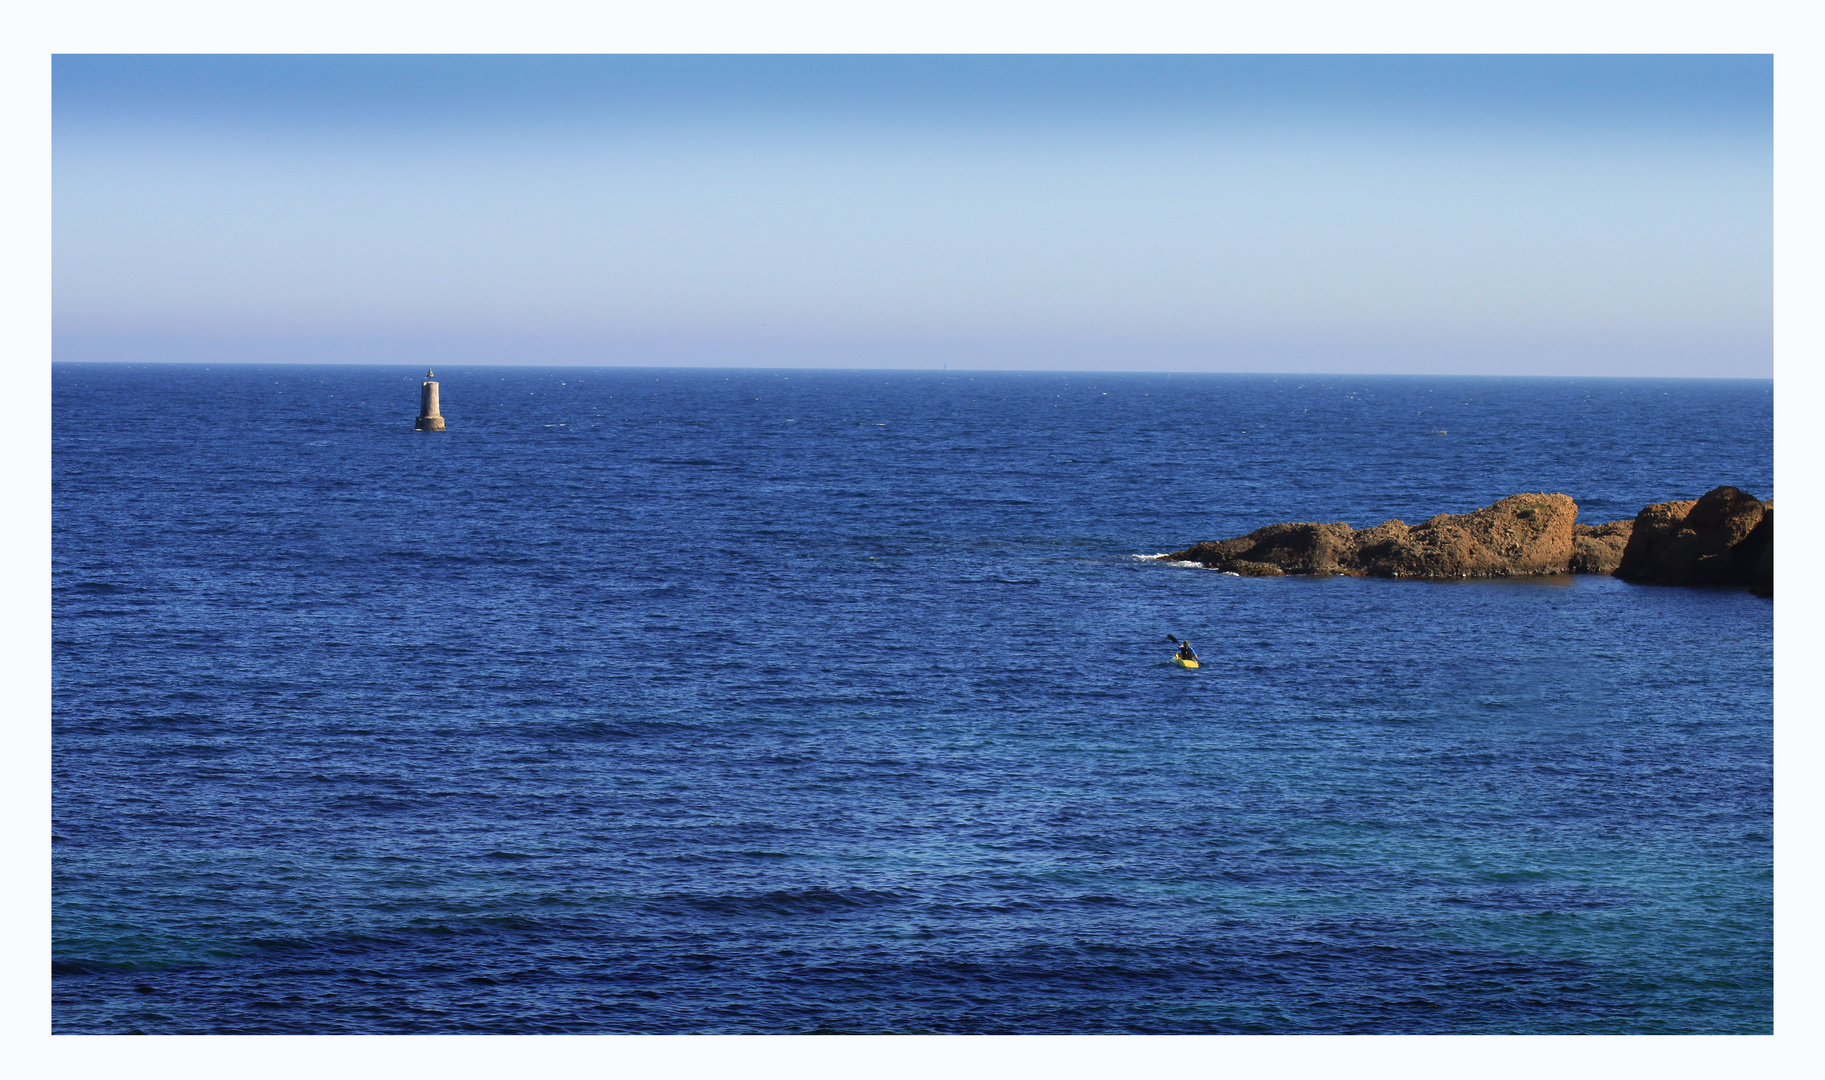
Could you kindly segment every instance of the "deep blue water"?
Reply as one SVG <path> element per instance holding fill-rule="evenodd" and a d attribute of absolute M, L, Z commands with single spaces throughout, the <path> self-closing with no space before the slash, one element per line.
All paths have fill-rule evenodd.
<path fill-rule="evenodd" d="M 1773 497 L 1770 382 L 458 368 L 440 371 L 446 434 L 415 434 L 416 369 L 61 365 L 54 370 L 54 1025 L 61 1032 L 1759 1032 L 1771 1030 L 1771 603 L 1739 592 L 1630 586 L 1604 576 L 1444 584 L 1362 579 L 1245 579 L 1134 558 L 1284 520 L 1415 521 L 1525 491 L 1566 491 L 1595 523 L 1726 483 Z M 1208 666 L 1173 668 L 1166 633 L 1191 637 Z"/>

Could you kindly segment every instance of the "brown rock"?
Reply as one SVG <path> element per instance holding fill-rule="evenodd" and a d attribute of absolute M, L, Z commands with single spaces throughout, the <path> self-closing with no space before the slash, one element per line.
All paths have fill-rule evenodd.
<path fill-rule="evenodd" d="M 1772 595 L 1772 507 L 1733 487 L 1719 487 L 1696 501 L 1680 501 L 1649 505 L 1639 513 L 1614 576 L 1636 583 L 1688 585 L 1730 585 L 1759 587 L 1758 595 Z"/>
<path fill-rule="evenodd" d="M 1567 568 L 1573 573 L 1610 574 L 1617 567 L 1634 525 L 1634 520 L 1623 520 L 1592 526 L 1579 524 L 1574 526 L 1573 552 Z"/>
<path fill-rule="evenodd" d="M 1345 523 L 1285 523 L 1268 526 L 1237 539 L 1202 543 L 1165 557 L 1181 561 L 1196 561 L 1212 568 L 1240 574 L 1336 574 L 1431 577 L 1475 577 L 1565 573 L 1570 559 L 1577 506 L 1564 494 L 1523 494 L 1464 515 L 1439 515 L 1412 527 L 1394 519 L 1358 532 Z"/>
<path fill-rule="evenodd" d="M 1756 595 L 1773 596 L 1773 507 L 1731 487 L 1719 487 L 1698 500 L 1655 504 L 1644 508 L 1635 519 L 1590 526 L 1576 524 L 1577 505 L 1564 494 L 1521 493 L 1465 515 L 1438 515 L 1414 526 L 1393 519 L 1359 531 L 1344 523 L 1280 523 L 1234 539 L 1201 543 L 1161 558 L 1192 562 L 1241 575 L 1334 574 L 1437 578 L 1484 577 L 1570 573 L 1612 573 L 1628 581 L 1673 584 L 1747 585 Z"/>
<path fill-rule="evenodd" d="M 1339 561 L 1340 555 L 1347 555 L 1353 548 L 1351 527 L 1347 524 L 1281 523 L 1256 530 L 1243 537 L 1217 542 L 1205 542 L 1166 557 L 1176 561 L 1196 561 L 1214 569 L 1261 576 L 1263 570 L 1238 569 L 1246 564 L 1262 564 L 1273 567 L 1280 573 L 1309 574 L 1328 574 L 1348 572 Z"/>
<path fill-rule="evenodd" d="M 1657 559 L 1682 527 L 1686 516 L 1696 504 L 1696 500 L 1685 500 L 1648 505 L 1639 512 L 1633 524 L 1630 540 L 1625 547 L 1623 563 L 1617 568 L 1625 579 L 1645 574 L 1647 565 Z"/>
<path fill-rule="evenodd" d="M 1738 561 L 1740 574 L 1748 583 L 1748 590 L 1755 595 L 1768 598 L 1773 596 L 1774 557 L 1773 518 L 1772 500 L 1764 503 L 1764 513 L 1760 522 L 1733 551 L 1733 558 Z"/>
<path fill-rule="evenodd" d="M 1364 573 L 1379 576 L 1450 577 L 1481 577 L 1565 573 L 1572 554 L 1573 527 L 1577 513 L 1576 504 L 1564 494 L 1525 494 L 1508 497 L 1491 506 L 1461 515 L 1438 515 L 1409 529 L 1393 521 L 1368 531 L 1383 534 L 1358 548 L 1355 561 Z"/>

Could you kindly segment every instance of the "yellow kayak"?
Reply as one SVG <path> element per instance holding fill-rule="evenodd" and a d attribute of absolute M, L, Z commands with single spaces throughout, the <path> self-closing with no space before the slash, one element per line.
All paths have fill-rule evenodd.
<path fill-rule="evenodd" d="M 1186 659 L 1175 655 L 1173 658 L 1174 663 L 1184 668 L 1191 669 L 1195 669 L 1200 666 L 1198 661 L 1194 659 Z"/>

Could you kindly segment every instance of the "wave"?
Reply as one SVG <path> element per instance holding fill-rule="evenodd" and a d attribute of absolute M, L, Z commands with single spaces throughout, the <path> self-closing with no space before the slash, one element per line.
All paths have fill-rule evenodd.
<path fill-rule="evenodd" d="M 1165 561 L 1165 565 L 1178 567 L 1197 568 L 1204 568 L 1202 563 L 1186 560 L 1168 560 L 1167 556 L 1172 553 L 1159 553 L 1155 554 L 1132 554 L 1130 558 L 1152 561 Z"/>
<path fill-rule="evenodd" d="M 890 904 L 905 899 L 901 893 L 863 889 L 836 889 L 812 888 L 796 890 L 777 890 L 759 894 L 713 895 L 684 894 L 665 897 L 659 902 L 663 905 L 677 904 L 715 913 L 742 915 L 814 915 Z"/>

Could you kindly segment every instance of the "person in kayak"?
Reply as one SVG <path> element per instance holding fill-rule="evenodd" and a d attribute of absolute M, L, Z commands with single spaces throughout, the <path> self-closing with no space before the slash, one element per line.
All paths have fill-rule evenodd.
<path fill-rule="evenodd" d="M 1176 657 L 1183 660 L 1196 660 L 1197 658 L 1192 649 L 1191 643 L 1187 640 L 1182 640 Z"/>

